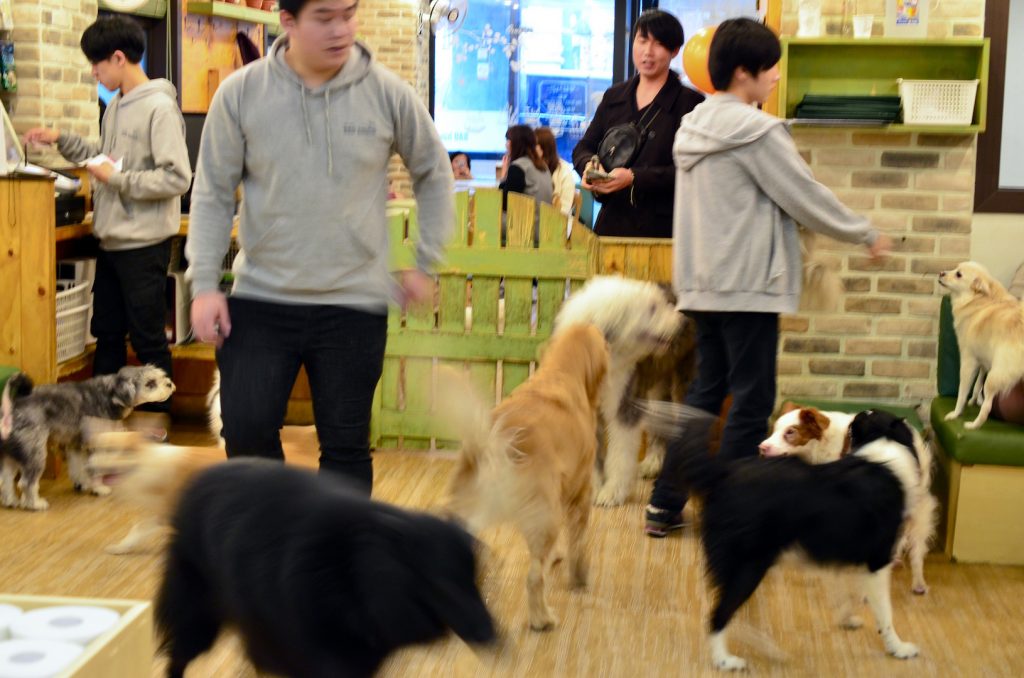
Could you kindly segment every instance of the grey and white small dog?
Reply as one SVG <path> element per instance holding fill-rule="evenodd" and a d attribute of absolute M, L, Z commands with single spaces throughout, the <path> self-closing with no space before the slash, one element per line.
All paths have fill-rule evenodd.
<path fill-rule="evenodd" d="M 68 471 L 76 489 L 101 495 L 109 493 L 109 488 L 98 482 L 86 471 L 87 450 L 83 428 L 85 420 L 90 417 L 111 420 L 123 420 L 139 405 L 166 400 L 175 390 L 174 384 L 162 369 L 148 365 L 123 367 L 116 374 L 104 375 L 80 382 L 68 382 L 31 388 L 31 382 L 22 374 L 11 378 L 21 380 L 5 394 L 3 406 L 10 429 L 0 444 L 0 460 L 3 464 L 0 479 L 0 503 L 6 507 L 16 507 L 32 510 L 47 510 L 48 502 L 38 496 L 39 479 L 45 467 L 48 441 L 61 448 L 68 462 Z M 22 495 L 19 501 L 15 487 L 15 476 L 20 471 L 21 476 L 18 485 Z"/>

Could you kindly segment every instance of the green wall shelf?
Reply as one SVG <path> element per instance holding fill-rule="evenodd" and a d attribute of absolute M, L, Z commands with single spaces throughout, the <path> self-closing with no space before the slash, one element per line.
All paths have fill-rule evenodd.
<path fill-rule="evenodd" d="M 793 118 L 795 108 L 805 94 L 850 95 L 899 95 L 897 79 L 944 80 L 980 80 L 971 125 L 848 125 L 857 128 L 896 132 L 960 133 L 968 134 L 984 132 L 988 91 L 989 39 L 981 38 L 933 40 L 929 39 L 878 38 L 862 39 L 840 38 L 783 38 L 780 68 L 779 98 L 780 114 L 787 119 Z"/>

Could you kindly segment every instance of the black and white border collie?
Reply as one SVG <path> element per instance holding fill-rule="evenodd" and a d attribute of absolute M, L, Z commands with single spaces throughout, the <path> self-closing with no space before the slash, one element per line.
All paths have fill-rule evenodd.
<path fill-rule="evenodd" d="M 682 471 L 693 492 L 703 497 L 701 533 L 708 573 L 716 598 L 710 621 L 710 643 L 714 667 L 725 670 L 745 670 L 747 661 L 728 652 L 725 630 L 736 612 L 754 592 L 767 572 L 783 552 L 797 548 L 813 561 L 823 565 L 853 565 L 867 568 L 865 592 L 887 652 L 896 658 L 911 658 L 920 652 L 914 644 L 902 641 L 893 628 L 890 594 L 890 569 L 907 512 L 921 490 L 919 461 L 915 456 L 912 431 L 903 420 L 881 410 L 858 413 L 850 425 L 850 452 L 836 462 L 813 465 L 795 456 L 741 459 L 728 464 L 701 452 L 686 459 Z M 679 422 L 687 417 L 687 409 L 667 403 L 648 402 L 640 405 L 664 434 L 680 430 Z"/>

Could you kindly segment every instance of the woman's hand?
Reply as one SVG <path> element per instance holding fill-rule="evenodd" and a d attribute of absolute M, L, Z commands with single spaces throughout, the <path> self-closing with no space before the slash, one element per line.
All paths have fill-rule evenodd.
<path fill-rule="evenodd" d="M 611 178 L 606 181 L 595 183 L 588 186 L 591 191 L 597 194 L 602 195 L 613 193 L 628 188 L 633 185 L 635 177 L 633 171 L 627 168 L 617 168 L 608 172 Z"/>

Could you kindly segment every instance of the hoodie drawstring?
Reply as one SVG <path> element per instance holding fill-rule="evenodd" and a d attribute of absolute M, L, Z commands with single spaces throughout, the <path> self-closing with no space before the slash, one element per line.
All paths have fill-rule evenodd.
<path fill-rule="evenodd" d="M 333 177 L 333 148 L 331 132 L 330 117 L 330 90 L 329 88 L 325 90 L 325 124 L 328 160 L 328 176 Z"/>
<path fill-rule="evenodd" d="M 301 103 L 307 141 L 307 144 L 312 145 L 312 138 L 309 120 L 309 116 L 306 98 L 306 90 L 304 86 L 300 84 L 301 99 Z"/>
<path fill-rule="evenodd" d="M 324 112 L 328 165 L 328 176 L 333 176 L 333 149 L 330 120 L 330 89 L 325 89 L 325 114 Z M 306 93 L 306 88 L 300 84 L 301 98 L 301 102 L 307 142 L 312 147 L 312 137 Z"/>

